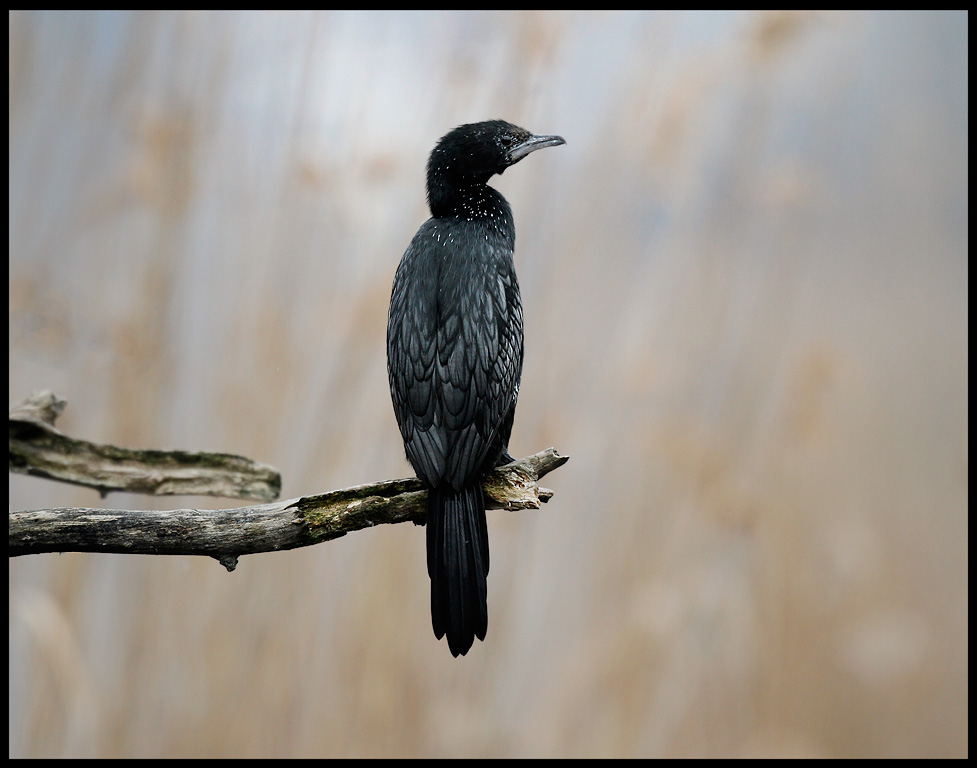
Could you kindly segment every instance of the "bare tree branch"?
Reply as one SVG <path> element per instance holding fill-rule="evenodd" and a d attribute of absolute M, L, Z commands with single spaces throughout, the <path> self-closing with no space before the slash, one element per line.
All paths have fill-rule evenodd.
<path fill-rule="evenodd" d="M 140 554 L 205 555 L 216 558 L 229 570 L 233 570 L 240 555 L 290 549 L 314 544 L 382 523 L 414 522 L 421 525 L 426 519 L 426 491 L 417 479 L 403 479 L 358 486 L 322 494 L 255 506 L 222 510 L 124 510 L 69 508 L 12 512 L 9 517 L 9 556 L 68 551 Z M 551 448 L 494 470 L 483 483 L 489 509 L 537 509 L 554 494 L 538 485 L 538 479 L 569 460 Z"/>
<path fill-rule="evenodd" d="M 9 412 L 9 471 L 95 488 L 104 496 L 113 491 L 124 491 L 155 495 L 206 495 L 267 501 L 277 499 L 281 489 L 281 476 L 274 468 L 240 456 L 229 454 L 177 451 L 135 450 L 70 438 L 55 428 L 53 423 L 67 404 L 48 391 L 37 392 Z"/>

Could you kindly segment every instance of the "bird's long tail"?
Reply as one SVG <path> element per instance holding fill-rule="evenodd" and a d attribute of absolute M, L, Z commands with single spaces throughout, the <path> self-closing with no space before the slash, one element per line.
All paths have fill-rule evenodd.
<path fill-rule="evenodd" d="M 427 547 L 428 569 L 431 580 L 431 601 L 433 630 L 438 639 L 447 634 L 449 649 L 454 656 L 467 654 L 476 637 L 484 641 L 487 628 L 486 578 L 489 568 L 489 550 L 484 498 L 481 483 L 476 481 L 455 492 L 449 485 L 430 490 L 427 526 Z"/>

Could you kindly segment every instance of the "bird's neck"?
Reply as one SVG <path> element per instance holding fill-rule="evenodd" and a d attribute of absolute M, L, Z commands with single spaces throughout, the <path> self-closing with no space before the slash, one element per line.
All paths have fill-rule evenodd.
<path fill-rule="evenodd" d="M 501 193 L 484 183 L 464 184 L 460 185 L 446 182 L 435 185 L 429 185 L 428 200 L 431 212 L 435 218 L 458 217 L 471 221 L 486 219 L 497 220 L 501 218 L 511 219 L 511 208 Z"/>

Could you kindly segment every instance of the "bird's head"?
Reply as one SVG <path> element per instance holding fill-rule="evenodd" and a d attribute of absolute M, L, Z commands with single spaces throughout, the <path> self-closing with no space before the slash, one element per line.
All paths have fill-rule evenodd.
<path fill-rule="evenodd" d="M 458 126 L 441 138 L 430 155 L 427 170 L 428 194 L 433 209 L 436 200 L 466 186 L 484 185 L 494 174 L 502 174 L 504 170 L 538 149 L 565 144 L 563 137 L 552 135 L 535 135 L 524 129 L 502 120 L 492 120 Z"/>

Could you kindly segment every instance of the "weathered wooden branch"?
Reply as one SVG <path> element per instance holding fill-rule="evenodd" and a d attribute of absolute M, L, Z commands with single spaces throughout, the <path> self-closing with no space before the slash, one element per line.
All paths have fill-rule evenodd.
<path fill-rule="evenodd" d="M 36 393 L 9 412 L 9 471 L 95 488 L 104 496 L 115 490 L 156 495 L 208 495 L 268 502 L 277 498 L 281 489 L 281 476 L 274 468 L 243 457 L 230 454 L 179 451 L 135 450 L 70 438 L 54 427 L 54 421 L 65 408 L 65 401 L 46 391 Z"/>
<path fill-rule="evenodd" d="M 387 481 L 274 503 L 282 486 L 279 473 L 272 468 L 235 455 L 176 451 L 132 450 L 69 438 L 53 426 L 66 404 L 49 392 L 39 392 L 14 408 L 9 415 L 9 470 L 96 488 L 104 495 L 114 490 L 160 495 L 212 495 L 254 499 L 271 503 L 226 510 L 126 510 L 75 508 L 17 511 L 9 513 L 9 556 L 67 551 L 139 554 L 211 555 L 232 571 L 240 555 L 309 546 L 381 523 L 426 522 L 426 491 L 417 479 Z M 538 479 L 567 461 L 552 448 L 494 470 L 483 483 L 489 509 L 537 509 L 553 492 L 538 486 Z"/>
<path fill-rule="evenodd" d="M 216 558 L 229 570 L 233 570 L 240 555 L 290 549 L 314 544 L 382 523 L 425 522 L 427 493 L 417 479 L 403 479 L 358 486 L 313 496 L 248 507 L 220 510 L 123 510 L 72 508 L 11 512 L 9 518 L 9 556 L 68 551 L 136 554 L 205 555 Z M 537 509 L 554 494 L 538 485 L 538 479 L 568 461 L 552 448 L 493 470 L 483 483 L 489 509 Z"/>

